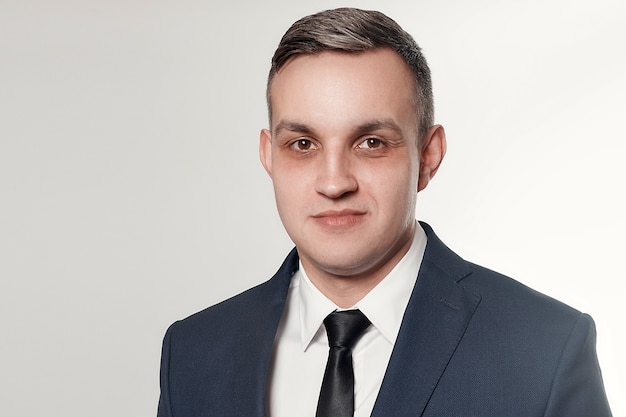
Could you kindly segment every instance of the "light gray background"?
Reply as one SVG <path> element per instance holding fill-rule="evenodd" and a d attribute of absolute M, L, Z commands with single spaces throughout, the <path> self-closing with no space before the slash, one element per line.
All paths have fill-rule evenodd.
<path fill-rule="evenodd" d="M 0 414 L 6 416 L 154 416 L 156 409 L 161 338 L 170 323 L 269 278 L 291 246 L 275 212 L 270 182 L 257 160 L 258 129 L 266 126 L 264 87 L 270 57 L 282 34 L 295 19 L 314 11 L 344 5 L 381 9 L 402 24 L 421 44 L 433 70 L 438 122 L 446 126 L 450 150 L 437 177 L 419 197 L 417 218 L 427 220 L 451 247 L 468 259 L 513 276 L 524 283 L 591 314 L 597 322 L 599 355 L 614 415 L 626 415 L 623 290 L 626 225 L 624 217 L 626 82 L 626 4 L 621 0 L 580 1 L 560 0 L 503 1 L 499 0 L 350 1 L 338 2 L 168 0 L 0 1 Z"/>

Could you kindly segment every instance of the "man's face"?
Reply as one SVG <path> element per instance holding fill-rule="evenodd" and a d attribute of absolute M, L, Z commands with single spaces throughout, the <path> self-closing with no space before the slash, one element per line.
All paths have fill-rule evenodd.
<path fill-rule="evenodd" d="M 279 214 L 286 230 L 296 246 L 301 260 L 312 280 L 321 275 L 338 277 L 369 276 L 393 266 L 408 249 L 413 236 L 416 199 L 420 169 L 420 154 L 417 144 L 417 119 L 413 97 L 414 86 L 410 70 L 396 53 L 386 48 L 352 54 L 333 52 L 299 56 L 290 61 L 276 74 L 271 86 L 272 131 L 261 131 L 260 151 L 262 163 L 272 178 Z"/>

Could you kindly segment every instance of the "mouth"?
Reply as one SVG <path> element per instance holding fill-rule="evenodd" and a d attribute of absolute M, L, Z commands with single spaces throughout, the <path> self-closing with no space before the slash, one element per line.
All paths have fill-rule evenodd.
<path fill-rule="evenodd" d="M 345 209 L 343 210 L 329 210 L 316 214 L 312 216 L 315 221 L 323 226 L 331 228 L 346 228 L 357 224 L 364 220 L 366 213 L 362 211 L 350 209 Z"/>

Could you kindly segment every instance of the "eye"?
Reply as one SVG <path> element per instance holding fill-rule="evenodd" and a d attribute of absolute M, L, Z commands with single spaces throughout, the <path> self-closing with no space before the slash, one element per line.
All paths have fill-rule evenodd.
<path fill-rule="evenodd" d="M 311 140 L 302 138 L 295 141 L 290 146 L 296 150 L 305 152 L 306 151 L 314 150 L 316 148 L 314 144 Z"/>
<path fill-rule="evenodd" d="M 383 143 L 380 139 L 374 137 L 370 137 L 362 141 L 358 146 L 359 148 L 366 149 L 375 149 L 380 147 L 384 144 Z"/>

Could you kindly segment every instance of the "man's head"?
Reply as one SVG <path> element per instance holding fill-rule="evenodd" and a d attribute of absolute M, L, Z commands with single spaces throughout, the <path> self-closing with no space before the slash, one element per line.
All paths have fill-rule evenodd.
<path fill-rule="evenodd" d="M 434 108 L 430 70 L 420 48 L 410 34 L 406 32 L 392 19 L 377 11 L 370 11 L 351 8 L 340 8 L 321 12 L 303 18 L 294 23 L 282 38 L 273 56 L 267 84 L 267 98 L 270 121 L 272 113 L 271 92 L 272 81 L 277 73 L 289 60 L 301 55 L 314 54 L 331 51 L 349 53 L 356 53 L 379 48 L 389 48 L 399 55 L 413 74 L 414 82 L 414 100 L 415 110 L 418 115 L 418 131 L 420 140 L 434 123 Z"/>
<path fill-rule="evenodd" d="M 393 268 L 410 247 L 414 233 L 416 197 L 436 172 L 445 152 L 445 136 L 442 126 L 432 125 L 432 108 L 426 114 L 416 102 L 416 71 L 407 62 L 405 54 L 421 64 L 422 79 L 417 97 L 428 96 L 428 106 L 432 107 L 428 69 L 413 40 L 387 18 L 378 13 L 342 9 L 319 14 L 302 20 L 289 30 L 276 54 L 269 84 L 271 130 L 262 130 L 260 137 L 260 160 L 272 179 L 279 214 L 287 232 L 296 245 L 300 259 L 311 281 L 328 297 L 341 306 L 349 306 L 362 297 Z M 298 27 L 307 27 L 316 33 L 316 38 L 328 38 L 326 43 L 335 46 L 322 48 Z M 346 49 L 337 46 L 369 43 L 381 46 Z M 393 25 L 387 38 L 385 25 Z M 404 38 L 407 42 L 392 41 L 397 37 Z M 376 32 L 376 36 L 364 36 L 369 31 Z M 360 36 L 350 35 L 351 31 L 360 31 Z M 372 41 L 379 38 L 387 41 Z"/>

